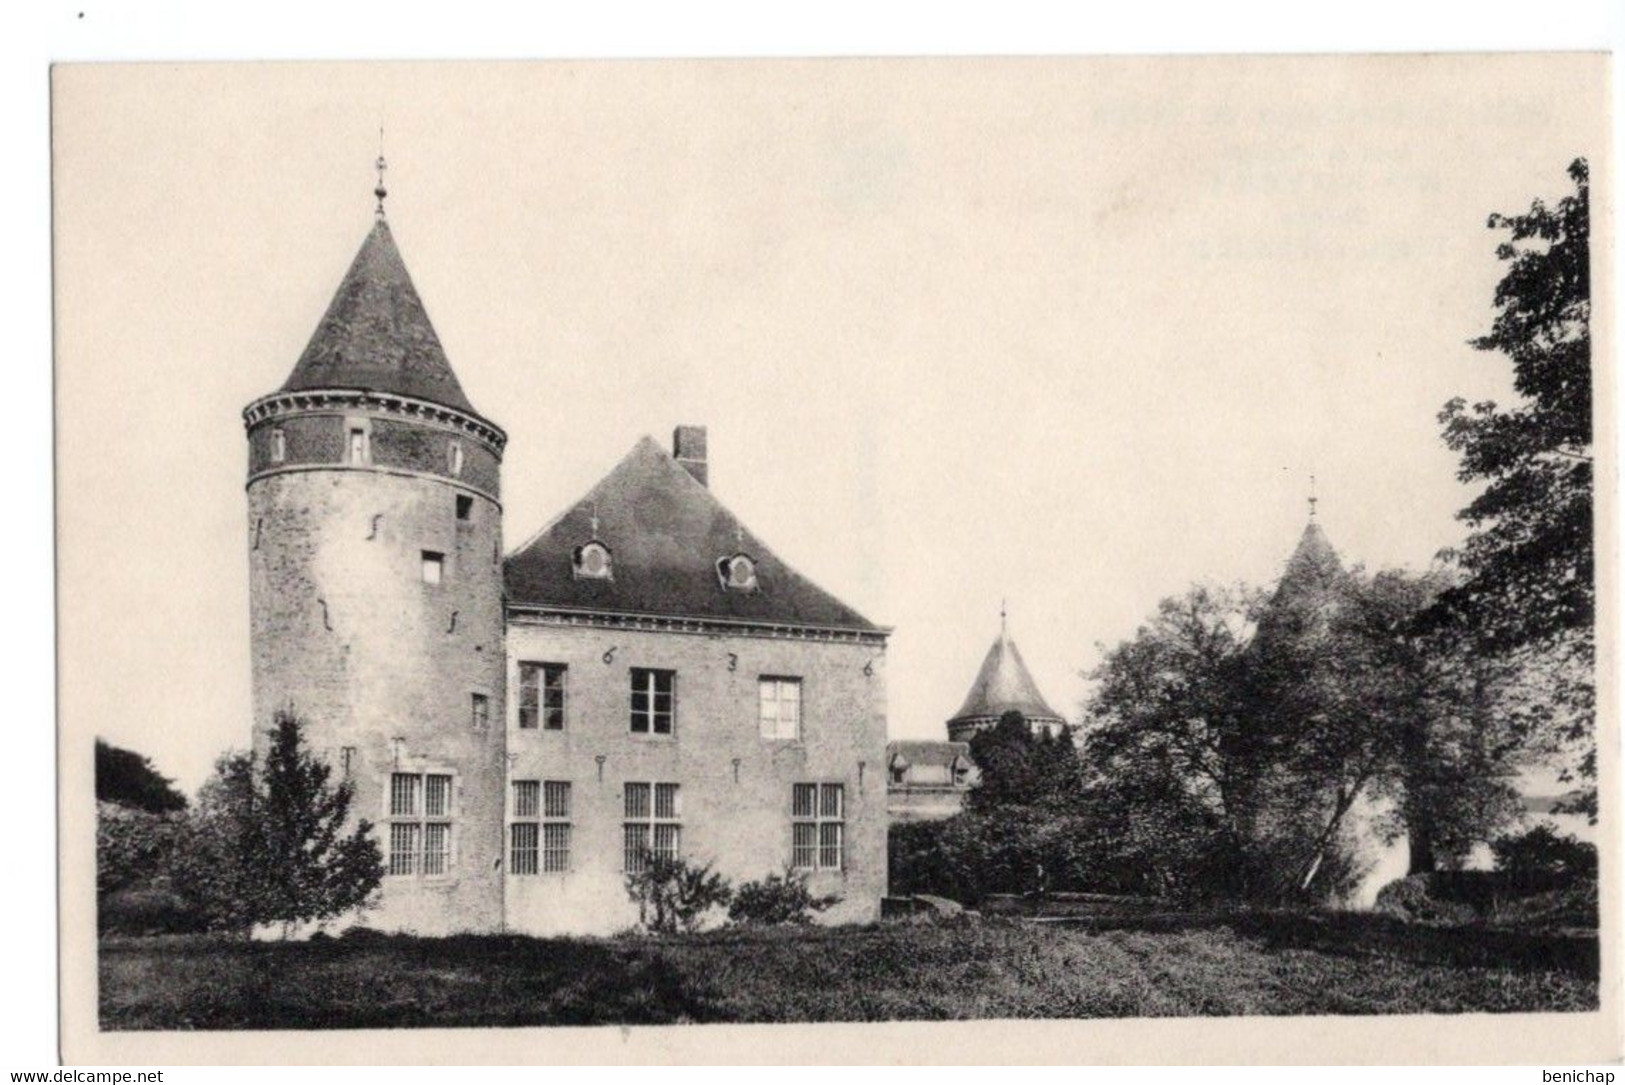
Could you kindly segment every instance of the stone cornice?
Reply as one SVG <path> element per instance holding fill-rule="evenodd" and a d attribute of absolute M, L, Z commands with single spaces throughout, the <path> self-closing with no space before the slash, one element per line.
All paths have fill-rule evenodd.
<path fill-rule="evenodd" d="M 867 630 L 742 620 L 586 610 L 510 602 L 504 604 L 508 620 L 518 625 L 620 629 L 647 632 L 745 636 L 766 639 L 861 644 L 884 648 L 891 629 L 885 628 Z"/>
<path fill-rule="evenodd" d="M 507 439 L 502 429 L 478 416 L 439 404 L 406 396 L 355 389 L 318 389 L 273 393 L 251 402 L 243 411 L 245 427 L 250 429 L 263 422 L 281 415 L 296 413 L 341 413 L 347 410 L 362 410 L 397 415 L 469 434 L 481 440 L 500 456 Z"/>
<path fill-rule="evenodd" d="M 372 464 L 324 463 L 301 463 L 297 464 L 280 464 L 252 474 L 248 478 L 245 488 L 250 488 L 258 481 L 277 475 L 321 471 L 328 472 L 341 471 L 391 475 L 405 478 L 420 479 L 440 483 L 460 493 L 470 493 L 484 498 L 492 503 L 500 511 L 502 507 L 500 498 L 481 487 L 471 484 L 464 479 L 430 472 L 417 471 L 407 468 Z"/>

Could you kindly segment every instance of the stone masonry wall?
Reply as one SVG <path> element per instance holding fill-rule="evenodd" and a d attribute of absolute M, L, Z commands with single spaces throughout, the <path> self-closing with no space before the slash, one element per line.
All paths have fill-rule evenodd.
<path fill-rule="evenodd" d="M 505 679 L 500 565 L 501 509 L 492 501 L 452 482 L 353 468 L 279 473 L 259 478 L 248 486 L 254 746 L 262 752 L 275 711 L 288 708 L 305 722 L 311 745 L 340 770 L 347 751 L 356 792 L 355 816 L 371 819 L 387 862 L 389 846 L 389 782 L 392 771 L 453 774 L 452 857 L 448 874 L 385 877 L 380 906 L 357 919 L 366 926 L 426 933 L 500 929 L 502 917 L 503 732 Z M 445 554 L 443 580 L 434 586 L 421 577 L 424 550 Z M 473 693 L 489 697 L 490 723 L 483 731 L 473 727 Z M 454 497 L 460 493 L 474 497 L 466 521 L 456 518 Z"/>
<path fill-rule="evenodd" d="M 533 624 L 518 617 L 508 628 L 510 780 L 560 780 L 572 783 L 572 852 L 569 872 L 507 875 L 507 929 L 540 934 L 613 932 L 635 923 L 636 913 L 624 890 L 623 851 L 624 783 L 631 781 L 679 783 L 682 852 L 690 858 L 715 861 L 717 870 L 736 884 L 783 870 L 790 862 L 792 784 L 815 782 L 840 783 L 845 787 L 845 870 L 814 873 L 809 884 L 816 894 L 838 893 L 843 902 L 823 917 L 828 923 L 876 920 L 887 883 L 884 648 L 876 645 L 725 635 Z M 519 662 L 563 663 L 567 668 L 566 728 L 561 732 L 518 729 Z M 636 666 L 676 671 L 676 724 L 672 738 L 630 732 L 630 670 Z M 766 740 L 759 736 L 758 680 L 762 675 L 801 678 L 803 708 L 802 741 Z"/>

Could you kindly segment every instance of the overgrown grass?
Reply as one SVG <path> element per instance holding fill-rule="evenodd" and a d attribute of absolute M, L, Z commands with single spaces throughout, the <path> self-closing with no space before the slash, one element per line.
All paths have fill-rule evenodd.
<path fill-rule="evenodd" d="M 111 1030 L 503 1026 L 997 1018 L 1575 1011 L 1597 1008 L 1596 939 L 1520 936 L 1472 928 L 1424 927 L 1374 915 L 1254 915 L 1166 921 L 1156 929 L 1104 929 L 997 919 L 792 930 L 724 930 L 692 936 L 544 940 L 517 936 L 463 936 L 441 939 L 373 935 L 300 943 L 250 943 L 198 936 L 104 940 L 100 946 L 101 1026 Z"/>

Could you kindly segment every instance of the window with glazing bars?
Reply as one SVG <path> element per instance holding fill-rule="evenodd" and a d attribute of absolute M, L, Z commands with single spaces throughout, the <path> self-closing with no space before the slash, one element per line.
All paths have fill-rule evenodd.
<path fill-rule="evenodd" d="M 520 677 L 519 728 L 526 729 L 564 730 L 565 725 L 565 693 L 566 667 L 561 664 L 521 662 L 519 666 Z"/>
<path fill-rule="evenodd" d="M 792 866 L 797 869 L 813 870 L 822 869 L 838 870 L 844 868 L 844 786 L 840 784 L 822 783 L 793 784 L 792 809 Z"/>
<path fill-rule="evenodd" d="M 759 681 L 759 706 L 760 738 L 773 740 L 799 740 L 801 736 L 801 682 L 800 678 L 762 677 Z"/>
<path fill-rule="evenodd" d="M 419 874 L 433 876 L 448 874 L 451 864 L 451 828 L 452 776 L 445 774 L 393 773 L 390 780 L 388 874 L 399 876 Z"/>
<path fill-rule="evenodd" d="M 630 729 L 632 733 L 670 735 L 674 730 L 674 701 L 675 671 L 634 668 L 631 672 L 631 700 Z"/>
<path fill-rule="evenodd" d="M 625 811 L 623 864 L 626 872 L 644 871 L 650 856 L 676 859 L 680 851 L 680 820 L 679 785 L 672 783 L 626 783 L 624 795 Z"/>
<path fill-rule="evenodd" d="M 513 781 L 513 820 L 510 830 L 509 871 L 516 875 L 568 872 L 571 862 L 571 784 L 566 781 Z"/>

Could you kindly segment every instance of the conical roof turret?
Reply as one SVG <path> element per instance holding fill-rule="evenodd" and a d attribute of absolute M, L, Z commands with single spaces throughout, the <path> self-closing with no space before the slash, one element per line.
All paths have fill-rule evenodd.
<path fill-rule="evenodd" d="M 1001 631 L 989 649 L 960 709 L 947 723 L 950 736 L 955 739 L 995 725 L 1004 714 L 1010 711 L 1020 711 L 1034 731 L 1058 731 L 1065 726 L 1065 719 L 1050 706 L 1039 690 L 1001 616 Z"/>
<path fill-rule="evenodd" d="M 287 392 L 326 389 L 360 390 L 400 395 L 426 401 L 478 416 L 459 384 L 393 238 L 387 221 L 380 214 L 361 246 L 304 351 L 280 391 Z"/>

